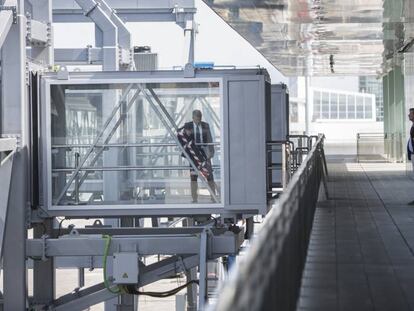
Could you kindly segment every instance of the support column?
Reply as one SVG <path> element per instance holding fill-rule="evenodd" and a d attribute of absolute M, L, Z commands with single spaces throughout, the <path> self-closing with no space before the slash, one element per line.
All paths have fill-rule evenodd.
<path fill-rule="evenodd" d="M 104 71 L 118 71 L 119 69 L 118 40 L 118 31 L 116 25 L 112 22 L 110 18 L 102 9 L 95 0 L 75 0 L 76 2 L 82 9 L 92 20 L 102 32 L 103 68 Z"/>
<path fill-rule="evenodd" d="M 194 21 L 192 20 L 187 20 L 185 23 L 184 34 L 185 40 L 184 49 L 185 47 L 184 54 L 185 56 L 184 63 L 194 65 L 194 52 L 195 36 Z"/>
<path fill-rule="evenodd" d="M 33 272 L 33 296 L 35 304 L 49 304 L 55 297 L 55 274 L 53 258 L 50 258 L 46 261 L 40 261 L 38 260 L 34 261 Z M 39 224 L 34 227 L 34 231 L 33 238 L 41 238 L 43 234 L 47 234 L 51 237 L 51 232 L 53 228 L 53 219 L 48 219 L 43 223 L 44 227 Z"/>
<path fill-rule="evenodd" d="M 207 296 L 208 293 L 207 278 L 207 232 L 205 229 L 201 234 L 200 240 L 199 269 L 199 311 L 201 311 L 205 310 L 206 305 L 208 297 Z"/>
<path fill-rule="evenodd" d="M 129 294 L 122 294 L 120 297 L 120 301 L 117 307 L 117 311 L 136 311 L 138 306 L 138 296 Z M 134 227 L 134 218 L 132 217 L 122 217 L 121 220 L 121 227 Z M 129 251 L 136 251 L 136 249 L 132 249 Z"/>
<path fill-rule="evenodd" d="M 187 287 L 187 311 L 196 311 L 197 309 L 197 288 L 196 284 L 192 284 L 188 286 Z M 186 277 L 186 281 L 189 282 L 192 280 L 196 280 L 197 278 L 197 268 L 190 268 L 192 269 L 188 269 L 185 273 Z M 194 219 L 190 218 L 186 218 L 183 223 L 184 228 L 185 227 L 189 227 L 194 226 Z"/>
<path fill-rule="evenodd" d="M 13 24 L 2 48 L 2 89 L 1 134 L 19 135 L 18 151 L 14 159 L 15 163 L 11 184 L 8 211 L 6 223 L 4 248 L 6 251 L 3 258 L 4 280 L 4 310 L 26 310 L 27 294 L 25 241 L 27 236 L 26 225 L 26 212 L 28 207 L 28 180 L 28 141 L 29 137 L 26 74 L 26 18 L 24 14 L 24 1 L 20 0 L 17 4 L 18 15 L 17 24 Z M 4 5 L 16 5 L 16 1 L 6 1 Z"/>
<path fill-rule="evenodd" d="M 50 28 L 49 38 L 49 42 L 44 46 L 32 46 L 31 51 L 31 57 L 37 61 L 45 65 L 54 65 L 54 58 L 53 37 L 52 39 L 53 32 L 51 28 L 52 26 L 52 0 L 29 0 L 32 4 L 32 19 L 48 24 Z"/>

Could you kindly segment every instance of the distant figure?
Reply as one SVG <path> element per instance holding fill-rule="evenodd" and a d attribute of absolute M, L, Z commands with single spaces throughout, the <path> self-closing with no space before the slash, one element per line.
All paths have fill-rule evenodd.
<path fill-rule="evenodd" d="M 178 136 L 188 155 L 203 176 L 207 179 L 209 186 L 215 196 L 216 191 L 216 186 L 214 180 L 213 172 L 211 163 L 211 159 L 214 155 L 214 149 L 212 137 L 209 124 L 202 121 L 202 112 L 199 110 L 194 110 L 192 114 L 192 121 L 185 123 L 183 127 L 179 129 L 179 134 Z M 192 167 L 190 170 L 191 192 L 193 203 L 198 203 L 198 174 Z M 215 202 L 214 197 L 211 195 L 211 201 Z"/>
<path fill-rule="evenodd" d="M 414 108 L 410 108 L 408 116 L 410 121 L 412 122 L 412 125 L 410 131 L 410 136 L 408 140 L 407 147 L 407 152 L 408 160 L 410 160 L 412 164 L 412 169 L 414 174 Z M 414 205 L 414 200 L 407 204 L 411 205 Z"/>

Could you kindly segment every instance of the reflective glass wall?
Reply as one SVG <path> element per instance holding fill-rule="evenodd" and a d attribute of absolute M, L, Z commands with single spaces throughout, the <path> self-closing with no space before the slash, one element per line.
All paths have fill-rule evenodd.
<path fill-rule="evenodd" d="M 221 101 L 220 84 L 216 82 L 167 82 L 158 83 L 51 85 L 51 150 L 52 166 L 50 179 L 53 205 L 164 204 L 221 204 Z"/>

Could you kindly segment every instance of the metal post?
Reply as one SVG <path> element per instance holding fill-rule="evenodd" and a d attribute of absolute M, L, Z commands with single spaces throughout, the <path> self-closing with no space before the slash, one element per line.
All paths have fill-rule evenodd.
<path fill-rule="evenodd" d="M 197 309 L 197 286 L 194 284 L 192 284 L 187 287 L 187 311 L 196 311 Z M 186 278 L 187 283 L 188 282 L 197 278 L 197 270 L 196 268 L 192 268 L 185 271 Z M 194 226 L 194 219 L 190 218 L 186 218 L 183 222 L 183 226 L 186 227 Z"/>
<path fill-rule="evenodd" d="M 44 64 L 45 66 L 49 66 L 54 64 L 54 56 L 53 37 L 53 32 L 51 28 L 52 22 L 52 0 L 29 0 L 32 4 L 32 18 L 41 22 L 48 24 L 49 28 L 48 37 L 49 35 L 49 41 L 46 45 L 42 46 L 31 46 L 31 58 L 35 60 L 40 63 Z"/>
<path fill-rule="evenodd" d="M 85 286 L 85 273 L 84 268 L 78 268 L 78 287 L 81 288 Z"/>
<path fill-rule="evenodd" d="M 283 189 L 285 189 L 287 185 L 287 171 L 286 166 L 287 168 L 286 162 L 287 164 L 286 153 L 287 152 L 286 150 L 287 146 L 286 143 L 283 143 L 282 146 L 282 185 Z"/>
<path fill-rule="evenodd" d="M 54 263 L 53 258 L 48 258 L 48 261 L 35 260 L 33 264 L 33 299 L 35 304 L 48 304 L 52 302 L 55 297 L 55 274 Z M 48 219 L 43 222 L 43 225 L 39 224 L 34 227 L 34 231 L 33 238 L 41 238 L 45 234 L 50 236 L 53 228 L 53 219 Z"/>
<path fill-rule="evenodd" d="M 207 231 L 206 229 L 201 233 L 200 240 L 200 252 L 199 261 L 200 259 L 199 268 L 199 311 L 203 311 L 205 309 L 205 305 L 207 302 L 208 297 L 207 296 Z"/>
<path fill-rule="evenodd" d="M 122 294 L 119 299 L 120 303 L 117 305 L 117 311 L 136 311 L 138 306 L 138 301 L 137 296 L 136 296 L 129 294 Z M 134 218 L 132 217 L 122 217 L 121 220 L 121 227 L 134 227 Z M 129 251 L 135 251 L 137 250 L 133 248 Z"/>
<path fill-rule="evenodd" d="M 103 58 L 103 71 L 116 71 L 119 69 L 118 36 L 118 29 L 114 22 L 110 18 L 104 11 L 96 1 L 92 0 L 75 0 L 77 4 L 81 7 L 84 12 L 86 16 L 90 17 L 95 24 L 102 30 Z"/>
<path fill-rule="evenodd" d="M 310 135 L 310 119 L 311 111 L 310 92 L 310 77 L 306 76 L 305 79 L 305 131 L 306 135 Z"/>
<path fill-rule="evenodd" d="M 360 137 L 360 133 L 357 133 L 356 149 L 357 159 L 357 163 L 361 162 L 359 160 L 359 145 Z"/>
<path fill-rule="evenodd" d="M 20 142 L 18 151 L 15 156 L 13 173 L 10 190 L 9 205 L 8 209 L 12 211 L 7 217 L 4 248 L 8 250 L 4 254 L 3 262 L 4 276 L 4 310 L 26 310 L 27 287 L 26 274 L 25 241 L 27 236 L 26 221 L 29 188 L 28 181 L 28 151 L 27 146 L 29 137 L 28 120 L 27 90 L 26 81 L 26 18 L 24 14 L 24 0 L 18 1 L 6 1 L 4 5 L 17 5 L 18 12 L 17 23 L 12 25 L 2 48 L 2 102 L 2 134 L 16 134 L 20 136 Z"/>
<path fill-rule="evenodd" d="M 319 149 L 318 151 L 320 155 L 321 169 L 321 176 L 325 192 L 326 200 L 329 200 L 329 196 L 327 182 L 327 178 L 328 174 L 325 155 L 324 156 L 324 151 L 323 147 L 319 147 L 318 149 Z"/>
<path fill-rule="evenodd" d="M 187 20 L 185 23 L 184 31 L 185 43 L 185 61 L 184 59 L 185 64 L 189 64 L 194 65 L 194 46 L 195 36 L 194 21 L 192 18 L 191 20 Z"/>
<path fill-rule="evenodd" d="M 79 184 L 79 174 L 76 175 L 75 184 L 75 190 L 74 188 L 75 196 L 75 204 L 79 204 L 80 200 L 79 195 L 80 195 L 79 192 L 80 185 Z M 79 162 L 80 156 L 79 152 L 76 152 L 75 155 L 75 167 L 77 168 L 79 166 Z"/>

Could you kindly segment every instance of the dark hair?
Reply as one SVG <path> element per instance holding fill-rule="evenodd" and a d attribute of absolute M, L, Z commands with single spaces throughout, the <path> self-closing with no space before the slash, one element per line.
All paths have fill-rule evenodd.
<path fill-rule="evenodd" d="M 414 112 L 414 108 L 410 108 L 409 110 L 410 114 L 412 112 Z"/>
<path fill-rule="evenodd" d="M 201 111 L 196 109 L 195 111 L 194 109 L 192 113 L 193 117 L 197 117 L 202 118 L 202 113 Z"/>

